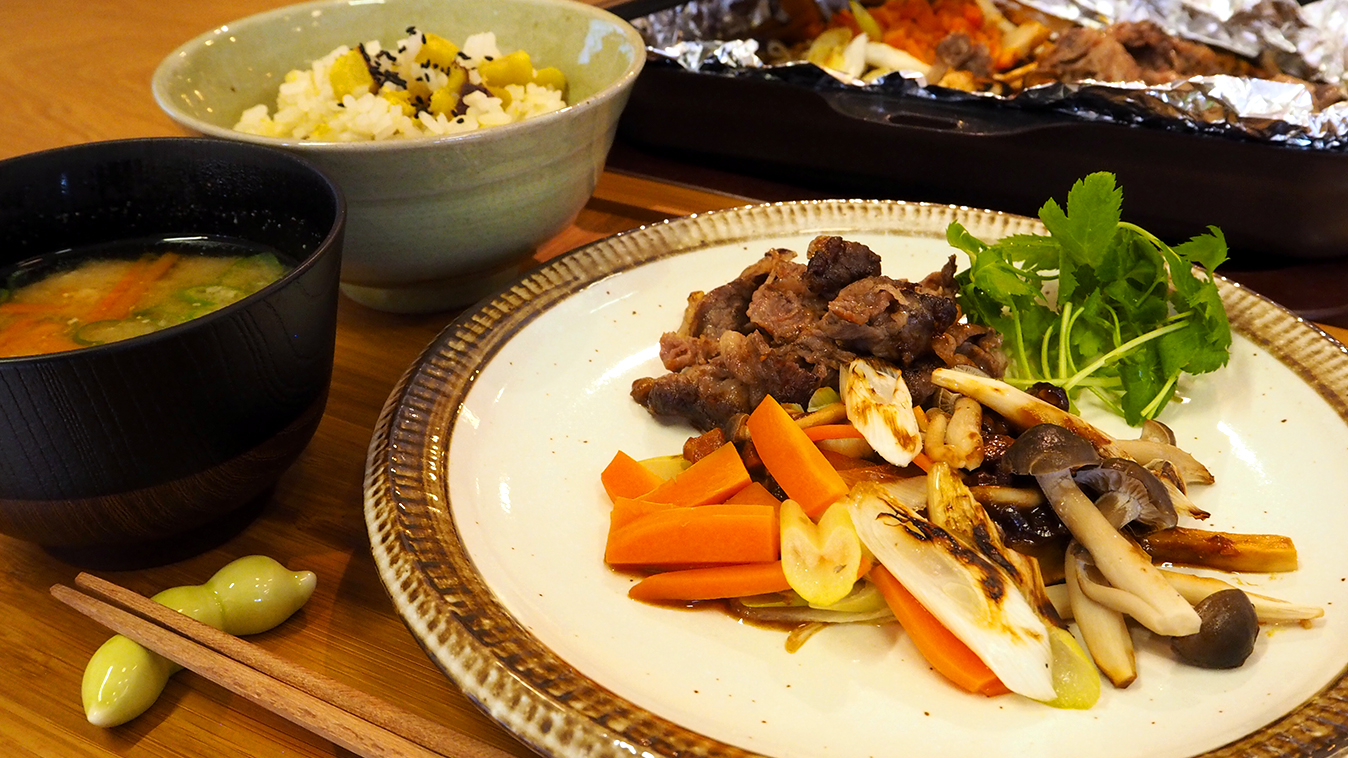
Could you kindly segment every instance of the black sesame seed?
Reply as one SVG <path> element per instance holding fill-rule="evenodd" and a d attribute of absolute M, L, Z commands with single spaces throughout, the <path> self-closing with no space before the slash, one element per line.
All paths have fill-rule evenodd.
<path fill-rule="evenodd" d="M 409 35 L 409 36 L 416 33 L 416 26 L 410 26 L 406 28 L 405 33 Z"/>
<path fill-rule="evenodd" d="M 493 60 L 493 57 L 488 55 L 489 56 L 484 56 L 484 60 L 489 62 Z"/>

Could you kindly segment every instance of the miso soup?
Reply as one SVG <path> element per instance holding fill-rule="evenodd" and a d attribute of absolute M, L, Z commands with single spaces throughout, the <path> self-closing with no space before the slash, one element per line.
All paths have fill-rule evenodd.
<path fill-rule="evenodd" d="M 0 358 L 59 352 L 104 344 L 155 332 L 215 311 L 252 294 L 284 276 L 292 268 L 273 249 L 209 237 L 166 240 L 145 240 L 67 251 L 24 262 L 6 272 L 0 295 Z"/>

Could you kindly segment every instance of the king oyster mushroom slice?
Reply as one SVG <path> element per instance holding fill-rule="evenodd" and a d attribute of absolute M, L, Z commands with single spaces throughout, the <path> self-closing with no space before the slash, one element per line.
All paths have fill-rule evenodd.
<path fill-rule="evenodd" d="M 1180 636 L 1197 633 L 1201 622 L 1193 607 L 1173 588 L 1153 565 L 1145 552 L 1113 526 L 1073 480 L 1073 469 L 1100 463 L 1100 459 L 1091 443 L 1066 428 L 1052 424 L 1041 424 L 1027 429 L 1005 451 L 1003 461 L 1013 473 L 1033 475 L 1056 513 L 1074 537 L 1090 554 L 1110 585 L 1134 596 L 1150 610 L 1137 620 L 1155 633 L 1168 636 Z"/>
<path fill-rule="evenodd" d="M 1052 654 L 1048 628 L 1004 569 L 971 549 L 872 482 L 860 482 L 844 498 L 861 541 L 890 573 L 932 614 L 983 661 L 1010 690 L 1042 702 L 1056 698 L 1051 668 Z"/>
<path fill-rule="evenodd" d="M 1108 458 L 1097 465 L 1081 467 L 1074 472 L 1073 477 L 1077 484 L 1097 493 L 1095 504 L 1117 530 L 1136 521 L 1151 530 L 1177 526 L 1178 516 L 1165 485 L 1152 473 L 1134 460 L 1119 458 Z"/>
<path fill-rule="evenodd" d="M 1177 468 L 1186 482 L 1208 484 L 1214 481 L 1212 474 L 1193 456 L 1177 446 L 1154 438 L 1157 433 L 1144 431 L 1144 437 L 1135 440 L 1117 439 L 1074 414 L 1070 413 L 997 379 L 942 368 L 933 370 L 932 382 L 937 386 L 971 397 L 1000 414 L 1011 424 L 1023 430 L 1045 422 L 1068 428 L 1091 443 L 1102 456 L 1131 458 L 1144 465 L 1158 459 L 1170 460 Z"/>

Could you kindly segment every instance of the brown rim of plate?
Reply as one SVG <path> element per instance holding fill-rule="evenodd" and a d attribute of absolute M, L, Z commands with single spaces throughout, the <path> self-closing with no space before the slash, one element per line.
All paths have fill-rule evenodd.
<path fill-rule="evenodd" d="M 490 716 L 532 749 L 545 755 L 628 758 L 635 754 L 745 756 L 755 754 L 689 730 L 622 699 L 584 676 L 533 637 L 498 603 L 460 543 L 446 488 L 448 436 L 431 445 L 430 436 L 451 429 L 480 368 L 510 339 L 536 317 L 578 291 L 606 277 L 658 259 L 704 248 L 803 231 L 885 233 L 944 238 L 946 225 L 957 219 L 979 238 L 995 239 L 1009 234 L 1043 232 L 1037 220 L 1001 213 L 922 203 L 828 200 L 750 206 L 672 219 L 599 240 L 542 265 L 505 290 L 462 313 L 426 349 L 393 390 L 377 422 L 368 453 L 365 481 L 365 517 L 377 570 L 403 620 L 436 665 Z M 1217 282 L 1233 328 L 1290 368 L 1348 422 L 1348 350 L 1329 335 L 1266 298 L 1219 276 Z M 1328 755 L 1348 739 L 1348 679 L 1341 671 L 1332 684 L 1286 716 L 1204 756 L 1308 757 Z"/>

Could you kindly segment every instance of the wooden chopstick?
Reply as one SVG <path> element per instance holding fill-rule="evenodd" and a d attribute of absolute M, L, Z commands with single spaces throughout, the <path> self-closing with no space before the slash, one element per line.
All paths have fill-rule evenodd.
<path fill-rule="evenodd" d="M 111 629 L 226 688 L 365 758 L 453 756 L 457 758 L 514 758 L 511 753 L 411 713 L 361 691 L 283 659 L 251 643 L 197 621 L 116 584 L 82 573 L 75 579 L 78 586 L 104 596 L 164 626 L 159 625 L 62 584 L 50 588 L 54 597 Z"/>

